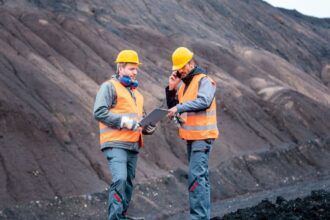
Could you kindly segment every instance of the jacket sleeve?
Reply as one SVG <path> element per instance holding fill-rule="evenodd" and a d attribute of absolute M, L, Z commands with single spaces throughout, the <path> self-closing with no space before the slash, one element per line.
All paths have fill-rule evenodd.
<path fill-rule="evenodd" d="M 117 99 L 117 97 L 115 89 L 112 83 L 108 82 L 104 82 L 101 86 L 96 96 L 93 113 L 96 120 L 105 124 L 111 127 L 119 129 L 120 128 L 121 116 L 116 115 L 110 112 L 109 110 L 115 106 Z"/>
<path fill-rule="evenodd" d="M 171 108 L 175 106 L 179 103 L 177 97 L 177 91 L 175 90 L 169 90 L 169 89 L 168 85 L 165 89 L 166 95 L 166 99 L 168 108 Z"/>
<path fill-rule="evenodd" d="M 195 100 L 182 103 L 180 103 L 176 105 L 179 113 L 186 112 L 190 112 L 203 110 L 208 108 L 211 104 L 214 97 L 215 97 L 216 87 L 210 80 L 208 77 L 205 77 L 200 80 L 198 92 L 197 97 Z"/>

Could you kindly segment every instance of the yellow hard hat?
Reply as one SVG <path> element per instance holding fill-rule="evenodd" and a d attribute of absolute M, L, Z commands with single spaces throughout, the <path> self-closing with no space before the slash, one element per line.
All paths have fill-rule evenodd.
<path fill-rule="evenodd" d="M 188 49 L 184 47 L 179 47 L 173 52 L 172 57 L 172 70 L 175 71 L 180 69 L 186 65 L 193 57 L 194 54 Z"/>
<path fill-rule="evenodd" d="M 129 63 L 142 64 L 139 61 L 138 55 L 136 51 L 132 50 L 122 50 L 118 55 L 116 59 L 115 63 Z"/>

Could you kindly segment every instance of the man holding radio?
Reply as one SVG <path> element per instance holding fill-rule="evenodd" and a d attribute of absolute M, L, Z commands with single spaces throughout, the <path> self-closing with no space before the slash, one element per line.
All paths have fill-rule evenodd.
<path fill-rule="evenodd" d="M 112 183 L 110 187 L 108 210 L 108 220 L 123 219 L 144 219 L 142 218 L 136 218 L 127 216 L 127 210 L 132 197 L 133 187 L 133 181 L 135 177 L 135 172 L 137 163 L 139 148 L 143 146 L 143 134 L 151 135 L 155 130 L 155 126 L 151 125 L 141 128 L 138 123 L 144 115 L 143 108 L 143 104 L 144 100 L 142 94 L 137 90 L 138 84 L 137 78 L 138 68 L 140 64 L 137 52 L 130 50 L 122 50 L 116 58 L 117 68 L 116 74 L 109 80 L 102 84 L 97 94 L 94 106 L 94 118 L 99 121 L 100 133 L 100 139 L 101 149 L 108 161 L 109 168 L 112 175 Z"/>
<path fill-rule="evenodd" d="M 212 144 L 218 136 L 215 93 L 216 89 L 215 82 L 206 75 L 206 71 L 202 68 L 198 66 L 193 58 L 193 53 L 188 49 L 184 47 L 179 47 L 172 53 L 172 73 L 169 78 L 169 83 L 166 89 L 166 97 L 169 110 L 168 116 L 175 119 L 180 124 L 179 131 L 179 137 L 187 141 L 187 150 L 189 166 L 188 177 L 188 184 L 190 211 L 191 219 L 206 220 L 210 219 L 210 189 L 208 173 L 208 162 Z"/>

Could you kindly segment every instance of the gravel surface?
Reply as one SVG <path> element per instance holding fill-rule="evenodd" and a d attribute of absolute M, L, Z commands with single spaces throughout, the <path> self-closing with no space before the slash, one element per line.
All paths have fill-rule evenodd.
<path fill-rule="evenodd" d="M 304 182 L 299 183 L 291 186 L 282 187 L 275 189 L 254 193 L 250 193 L 233 198 L 228 199 L 217 202 L 212 204 L 212 209 L 211 211 L 213 219 L 222 219 L 219 217 L 224 217 L 224 215 L 246 208 L 250 207 L 255 206 L 259 203 L 264 200 L 271 202 L 276 203 L 278 196 L 286 200 L 292 200 L 298 198 L 298 202 L 302 198 L 308 196 L 312 192 L 317 190 L 330 191 L 330 177 L 326 177 L 321 179 L 312 181 Z M 189 214 L 186 210 L 185 212 L 174 215 L 167 219 L 174 220 L 189 219 Z M 251 219 L 249 218 L 237 217 L 236 219 Z M 255 208 L 251 208 L 251 210 L 255 210 Z M 235 219 L 233 218 L 225 218 L 228 219 Z M 304 218 L 307 219 L 314 219 L 312 218 Z M 304 219 L 302 218 L 295 218 L 298 219 Z M 329 192 L 327 195 L 329 196 Z M 326 205 L 330 204 L 323 204 Z"/>
<path fill-rule="evenodd" d="M 315 220 L 320 219 L 330 219 L 330 191 L 320 190 L 318 191 L 312 191 L 311 195 L 308 196 L 302 199 L 298 198 L 294 200 L 287 201 L 282 197 L 277 197 L 276 201 L 277 202 L 273 203 L 268 200 L 264 200 L 257 205 L 251 208 L 241 209 L 234 213 L 227 214 L 221 218 L 222 217 L 217 217 L 211 219 L 213 220 L 227 220 L 248 219 L 252 220 L 254 219 L 259 220 L 263 219 L 276 220 L 285 219 L 290 220 L 311 219 Z"/>

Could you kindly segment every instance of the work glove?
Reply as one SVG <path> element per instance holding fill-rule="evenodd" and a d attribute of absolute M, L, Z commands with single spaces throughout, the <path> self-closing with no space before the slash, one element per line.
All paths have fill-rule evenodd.
<path fill-rule="evenodd" d="M 122 116 L 120 126 L 120 128 L 126 128 L 130 130 L 134 130 L 133 131 L 137 129 L 139 126 L 138 122 L 126 116 Z"/>
<path fill-rule="evenodd" d="M 156 126 L 150 124 L 150 125 L 145 126 L 143 129 L 142 133 L 145 135 L 151 135 L 155 132 L 156 128 Z"/>

